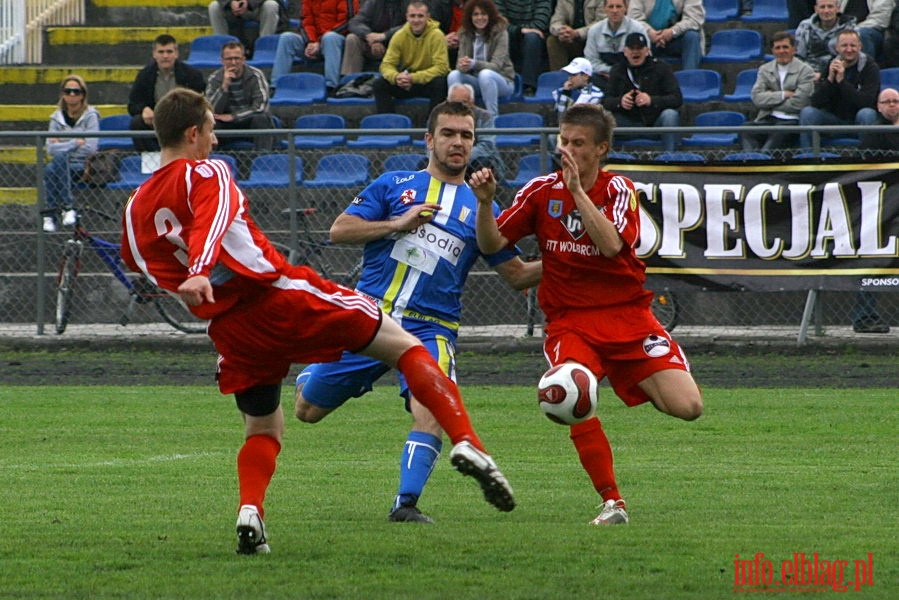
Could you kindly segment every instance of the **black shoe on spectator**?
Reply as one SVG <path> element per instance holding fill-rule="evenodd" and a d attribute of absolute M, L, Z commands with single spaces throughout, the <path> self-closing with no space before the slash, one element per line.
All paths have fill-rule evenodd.
<path fill-rule="evenodd" d="M 853 330 L 855 333 L 876 334 L 885 334 L 890 332 L 890 327 L 878 318 L 870 317 L 861 320 L 853 324 Z"/>

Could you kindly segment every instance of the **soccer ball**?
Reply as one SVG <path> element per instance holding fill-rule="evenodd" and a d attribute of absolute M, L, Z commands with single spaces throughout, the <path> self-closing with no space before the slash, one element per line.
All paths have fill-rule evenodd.
<path fill-rule="evenodd" d="M 565 425 L 571 425 L 585 421 L 594 415 L 597 401 L 597 380 L 591 371 L 579 363 L 567 362 L 549 369 L 541 378 L 538 384 L 538 404 L 545 415 L 554 422 Z"/>

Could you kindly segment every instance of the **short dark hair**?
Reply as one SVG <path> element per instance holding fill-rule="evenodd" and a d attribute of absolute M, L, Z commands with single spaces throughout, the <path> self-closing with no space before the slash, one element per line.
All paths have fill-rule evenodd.
<path fill-rule="evenodd" d="M 206 122 L 208 113 L 212 111 L 212 107 L 204 95 L 189 89 L 176 87 L 162 97 L 155 107 L 154 120 L 154 128 L 161 147 L 166 148 L 178 147 L 183 142 L 185 131 L 194 125 L 201 129 Z"/>
<path fill-rule="evenodd" d="M 244 56 L 246 55 L 245 45 L 238 41 L 232 40 L 225 43 L 222 47 L 220 52 L 220 56 L 224 56 L 225 49 L 239 48 Z"/>
<path fill-rule="evenodd" d="M 436 132 L 437 121 L 439 116 L 443 114 L 461 116 L 469 116 L 475 121 L 474 111 L 468 106 L 461 102 L 449 101 L 444 101 L 437 105 L 431 112 L 428 118 L 427 125 L 427 130 L 429 134 L 433 136 Z"/>
<path fill-rule="evenodd" d="M 154 47 L 159 46 L 175 45 L 177 48 L 177 42 L 175 37 L 169 34 L 159 34 L 155 39 L 153 43 Z"/>
<path fill-rule="evenodd" d="M 615 124 L 615 120 L 611 113 L 605 110 L 601 105 L 583 103 L 573 105 L 562 114 L 559 120 L 560 125 L 571 125 L 589 127 L 594 130 L 594 142 L 598 144 L 606 141 L 611 148 Z"/>
<path fill-rule="evenodd" d="M 791 46 L 796 48 L 796 39 L 793 33 L 786 31 L 777 31 L 772 37 L 772 45 L 777 42 L 784 40 L 789 40 Z"/>

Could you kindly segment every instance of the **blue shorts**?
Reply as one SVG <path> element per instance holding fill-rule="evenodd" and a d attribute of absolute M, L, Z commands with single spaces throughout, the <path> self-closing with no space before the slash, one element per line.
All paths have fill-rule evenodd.
<path fill-rule="evenodd" d="M 302 395 L 309 403 L 322 408 L 337 408 L 351 398 L 361 397 L 372 390 L 374 382 L 391 369 L 388 365 L 369 357 L 344 351 L 340 360 L 336 362 L 311 364 L 300 375 L 297 380 L 304 384 Z M 403 323 L 404 329 L 419 338 L 441 368 L 452 381 L 456 382 L 455 351 L 457 336 L 455 332 L 435 324 L 406 319 Z M 404 377 L 398 373 L 401 396 L 406 399 L 406 408 L 409 409 L 409 391 Z"/>

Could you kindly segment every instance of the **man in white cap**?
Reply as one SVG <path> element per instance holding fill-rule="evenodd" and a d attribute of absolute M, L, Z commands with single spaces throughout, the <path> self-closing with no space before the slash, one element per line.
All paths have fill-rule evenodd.
<path fill-rule="evenodd" d="M 591 79 L 593 72 L 592 64 L 588 59 L 581 57 L 573 59 L 569 64 L 560 70 L 568 74 L 568 78 L 561 87 L 553 91 L 553 97 L 558 117 L 572 105 L 585 103 L 594 104 L 600 104 L 603 97 L 603 92 L 593 84 Z"/>

